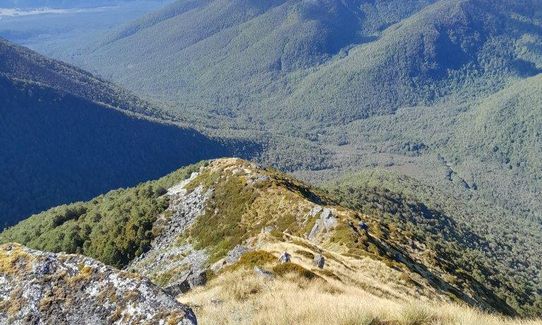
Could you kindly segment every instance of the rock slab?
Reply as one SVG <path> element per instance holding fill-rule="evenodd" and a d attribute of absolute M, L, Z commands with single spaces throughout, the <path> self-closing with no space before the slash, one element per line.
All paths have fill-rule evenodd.
<path fill-rule="evenodd" d="M 110 267 L 91 258 L 75 255 L 49 253 L 33 250 L 17 244 L 0 245 L 0 324 L 68 324 L 72 325 L 101 324 L 166 324 L 193 325 L 197 324 L 196 318 L 191 309 L 181 304 L 154 285 L 146 278 Z"/>

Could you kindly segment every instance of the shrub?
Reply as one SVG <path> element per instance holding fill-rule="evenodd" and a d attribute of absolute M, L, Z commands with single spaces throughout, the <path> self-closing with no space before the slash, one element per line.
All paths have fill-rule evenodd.
<path fill-rule="evenodd" d="M 297 264 L 289 262 L 290 263 L 287 263 L 279 264 L 274 267 L 273 268 L 273 272 L 279 276 L 284 276 L 288 274 L 295 274 L 303 278 L 310 280 L 317 278 L 319 278 L 320 277 L 313 272 L 308 270 Z"/>

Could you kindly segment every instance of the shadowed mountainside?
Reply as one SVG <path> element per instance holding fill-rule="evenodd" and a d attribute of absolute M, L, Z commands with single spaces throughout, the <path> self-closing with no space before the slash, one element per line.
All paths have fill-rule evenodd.
<path fill-rule="evenodd" d="M 3 185 L 0 190 L 0 208 L 1 226 L 14 223 L 29 215 L 59 204 L 88 199 L 113 188 L 133 185 L 139 182 L 161 176 L 180 166 L 208 158 L 231 154 L 233 146 L 208 138 L 193 130 L 157 122 L 124 112 L 121 110 L 144 111 L 148 108 L 143 102 L 114 86 L 93 77 L 89 74 L 59 62 L 46 59 L 30 51 L 2 42 L 0 46 L 0 181 Z"/>

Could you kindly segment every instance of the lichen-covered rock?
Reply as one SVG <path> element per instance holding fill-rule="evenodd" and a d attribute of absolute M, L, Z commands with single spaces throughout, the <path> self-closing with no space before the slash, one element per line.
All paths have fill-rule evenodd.
<path fill-rule="evenodd" d="M 91 258 L 75 255 L 49 253 L 33 250 L 17 244 L 0 245 L 0 324 L 173 324 L 197 324 L 195 316 L 189 308 L 179 303 L 145 278 L 107 266 Z"/>
<path fill-rule="evenodd" d="M 210 269 L 215 273 L 217 273 L 223 268 L 226 266 L 231 265 L 239 261 L 242 255 L 251 250 L 247 246 L 238 245 L 228 252 L 226 257 L 213 264 Z"/>

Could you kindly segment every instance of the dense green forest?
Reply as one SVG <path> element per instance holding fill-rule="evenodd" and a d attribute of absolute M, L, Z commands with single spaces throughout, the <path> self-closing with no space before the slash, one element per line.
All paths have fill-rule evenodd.
<path fill-rule="evenodd" d="M 198 165 L 194 165 L 179 170 L 164 177 L 159 180 L 140 184 L 132 188 L 115 190 L 86 202 L 81 202 L 57 207 L 31 217 L 23 221 L 15 227 L 6 230 L 0 234 L 0 242 L 18 242 L 37 249 L 56 252 L 80 253 L 97 259 L 107 264 L 122 267 L 126 266 L 129 261 L 145 252 L 150 246 L 150 242 L 156 236 L 151 231 L 155 220 L 168 207 L 168 199 L 163 196 L 168 188 L 188 177 L 192 172 L 197 170 Z"/>

